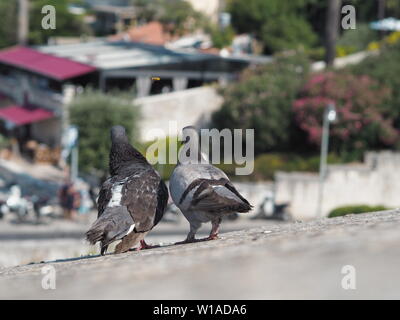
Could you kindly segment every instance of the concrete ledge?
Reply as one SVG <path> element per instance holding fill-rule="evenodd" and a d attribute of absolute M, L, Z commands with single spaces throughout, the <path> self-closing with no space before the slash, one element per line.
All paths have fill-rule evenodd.
<path fill-rule="evenodd" d="M 0 271 L 0 298 L 41 298 L 72 298 L 193 299 L 223 299 L 336 298 L 350 299 L 355 298 L 400 298 L 400 279 L 397 274 L 400 267 L 400 210 L 387 211 L 311 221 L 302 223 L 296 222 L 282 225 L 266 226 L 222 234 L 221 240 L 182 245 L 168 246 L 156 249 L 102 257 L 94 256 L 50 263 L 56 269 L 56 290 L 45 290 L 41 287 L 43 263 L 4 269 Z M 357 290 L 344 290 L 340 284 L 344 276 L 341 272 L 344 265 L 353 265 L 356 270 Z"/>

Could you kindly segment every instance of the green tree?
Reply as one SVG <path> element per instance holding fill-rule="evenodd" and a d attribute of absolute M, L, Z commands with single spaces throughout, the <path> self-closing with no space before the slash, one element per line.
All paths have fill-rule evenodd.
<path fill-rule="evenodd" d="M 70 105 L 70 122 L 79 128 L 79 165 L 82 172 L 93 174 L 104 178 L 108 171 L 108 160 L 110 145 L 110 128 L 114 125 L 123 125 L 126 129 L 129 136 L 133 142 L 137 136 L 137 122 L 139 115 L 138 108 L 132 104 L 132 98 L 128 98 L 124 94 L 118 93 L 112 95 L 93 90 L 89 90 L 78 96 Z"/>
<path fill-rule="evenodd" d="M 358 23 L 355 30 L 349 29 L 351 30 L 345 30 L 342 35 L 337 42 L 337 49 L 343 50 L 347 52 L 355 52 L 365 50 L 370 42 L 378 40 L 378 36 L 377 32 L 373 30 L 365 23 Z"/>
<path fill-rule="evenodd" d="M 249 0 L 245 1 L 239 0 L 230 0 L 227 7 L 232 16 L 232 23 L 237 32 L 245 32 L 254 34 L 258 39 L 262 41 L 266 52 L 272 52 L 296 48 L 300 46 L 308 47 L 313 45 L 317 38 L 308 22 L 306 13 L 308 5 L 317 1 L 313 0 L 295 0 L 291 1 L 273 0 L 266 1 L 264 0 Z"/>
<path fill-rule="evenodd" d="M 70 13 L 67 6 L 72 2 L 69 0 L 31 0 L 30 3 L 29 26 L 29 42 L 32 44 L 45 44 L 50 37 L 65 36 L 70 36 L 79 37 L 79 36 L 91 34 L 91 30 L 83 21 L 83 16 Z M 52 29 L 44 30 L 41 25 L 42 20 L 45 15 L 40 12 L 45 5 L 53 5 L 56 10 L 56 29 Z"/>
<path fill-rule="evenodd" d="M 378 83 L 382 87 L 386 87 L 390 88 L 390 93 L 387 104 L 387 108 L 390 113 L 390 117 L 394 120 L 394 125 L 396 129 L 400 130 L 400 76 L 400 40 L 396 43 L 386 45 L 380 50 L 380 54 L 371 56 L 364 60 L 360 63 L 350 68 L 350 71 L 359 75 L 368 75 Z M 399 140 L 396 146 L 400 150 L 400 142 Z"/>
<path fill-rule="evenodd" d="M 221 29 L 217 26 L 211 25 L 205 29 L 211 34 L 211 37 L 214 47 L 221 49 L 231 44 L 235 34 L 233 28 L 229 26 L 223 29 Z"/>
<path fill-rule="evenodd" d="M 280 16 L 276 17 L 274 20 L 270 19 L 263 24 L 262 29 L 261 39 L 268 49 L 268 51 L 275 52 L 291 49 L 296 49 L 300 47 L 310 48 L 316 43 L 317 37 L 311 28 L 310 24 L 304 19 L 293 14 L 294 15 Z"/>
<path fill-rule="evenodd" d="M 28 42 L 31 44 L 45 44 L 50 37 L 61 36 L 73 36 L 77 37 L 86 34 L 90 34 L 91 32 L 90 28 L 83 22 L 83 16 L 71 14 L 68 10 L 68 5 L 72 2 L 69 0 L 29 0 L 29 27 Z M 0 48 L 11 46 L 17 44 L 18 18 L 18 0 L 0 0 Z M 56 10 L 56 29 L 44 30 L 41 25 L 44 14 L 41 13 L 42 7 L 46 5 L 53 5 Z"/>
<path fill-rule="evenodd" d="M 17 0 L 0 0 L 0 48 L 7 47 L 13 45 L 17 42 L 17 30 L 16 26 L 17 20 Z"/>
<path fill-rule="evenodd" d="M 213 123 L 217 129 L 229 128 L 251 128 L 255 129 L 255 152 L 258 154 L 263 152 L 288 150 L 292 138 L 291 125 L 291 106 L 304 81 L 309 69 L 309 61 L 302 52 L 296 53 L 279 57 L 273 62 L 253 71 L 248 71 L 244 73 L 239 81 L 222 90 L 224 101 L 221 109 L 215 112 L 212 117 Z"/>

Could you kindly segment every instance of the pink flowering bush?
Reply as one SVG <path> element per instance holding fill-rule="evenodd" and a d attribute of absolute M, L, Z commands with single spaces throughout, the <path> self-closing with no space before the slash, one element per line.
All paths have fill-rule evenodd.
<path fill-rule="evenodd" d="M 331 134 L 332 148 L 337 152 L 382 148 L 394 145 L 398 139 L 398 130 L 394 127 L 393 120 L 387 101 L 390 91 L 384 87 L 379 87 L 373 79 L 367 76 L 357 76 L 347 73 L 326 72 L 312 75 L 303 88 L 298 98 L 293 102 L 293 109 L 295 120 L 298 126 L 308 134 L 308 139 L 311 144 L 320 145 L 322 130 L 322 120 L 325 108 L 328 103 L 336 103 L 337 120 L 331 127 Z"/>

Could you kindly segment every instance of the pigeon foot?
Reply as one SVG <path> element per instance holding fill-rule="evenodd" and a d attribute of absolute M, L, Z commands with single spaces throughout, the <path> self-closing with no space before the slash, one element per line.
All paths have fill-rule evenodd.
<path fill-rule="evenodd" d="M 159 245 L 150 245 L 145 242 L 145 240 L 141 240 L 140 242 L 140 246 L 135 249 L 135 251 L 145 250 L 148 249 L 158 248 L 161 246 Z"/>
<path fill-rule="evenodd" d="M 219 238 L 218 234 L 214 234 L 210 235 L 210 236 L 205 239 L 207 240 L 218 240 Z"/>
<path fill-rule="evenodd" d="M 185 239 L 184 241 L 176 242 L 175 241 L 174 245 L 185 244 L 199 242 L 214 240 L 215 240 L 219 239 L 218 234 L 214 234 L 207 237 L 199 239 L 194 239 L 196 238 L 190 239 Z"/>

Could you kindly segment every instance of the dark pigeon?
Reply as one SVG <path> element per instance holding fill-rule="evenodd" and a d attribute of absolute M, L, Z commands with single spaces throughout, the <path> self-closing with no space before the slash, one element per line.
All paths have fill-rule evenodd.
<path fill-rule="evenodd" d="M 120 243 L 116 246 L 115 253 L 124 252 L 135 246 L 140 242 L 142 248 L 147 246 L 144 240 L 145 235 L 160 221 L 164 213 L 168 199 L 168 190 L 165 184 L 161 179 L 159 175 L 147 161 L 143 155 L 130 145 L 124 127 L 115 125 L 111 130 L 111 137 L 112 143 L 109 161 L 110 176 L 103 184 L 99 193 L 98 202 L 98 217 L 86 234 L 87 240 L 92 244 L 101 242 L 101 254 L 104 255 L 110 243 L 122 239 Z"/>

